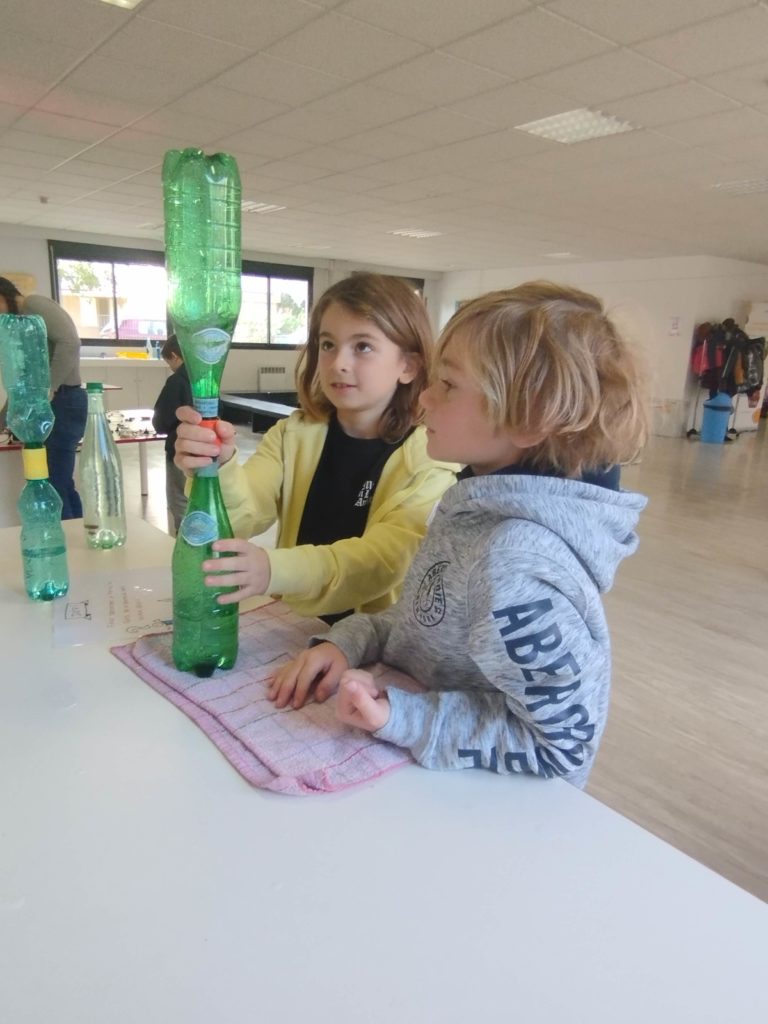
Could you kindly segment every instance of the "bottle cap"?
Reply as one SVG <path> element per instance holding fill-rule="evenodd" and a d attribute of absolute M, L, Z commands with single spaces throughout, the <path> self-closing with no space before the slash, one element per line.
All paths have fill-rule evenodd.
<path fill-rule="evenodd" d="M 45 447 L 31 447 L 25 446 L 22 450 L 23 469 L 24 475 L 27 480 L 45 479 L 49 476 L 47 460 L 47 452 Z"/>
<path fill-rule="evenodd" d="M 103 393 L 103 387 L 102 383 L 98 382 L 88 382 L 86 385 L 86 389 L 88 393 Z"/>

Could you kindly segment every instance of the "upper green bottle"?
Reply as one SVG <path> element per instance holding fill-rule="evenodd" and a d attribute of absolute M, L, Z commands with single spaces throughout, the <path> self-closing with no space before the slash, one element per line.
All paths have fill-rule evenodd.
<path fill-rule="evenodd" d="M 205 418 L 216 417 L 221 378 L 241 304 L 241 185 L 237 163 L 231 155 L 222 153 L 207 155 L 198 149 L 169 150 L 165 155 L 162 172 L 164 192 L 166 263 L 169 311 L 182 351 L 189 376 L 196 408 Z"/>
<path fill-rule="evenodd" d="M 50 383 L 49 355 L 45 323 L 39 315 L 1 314 L 0 319 L 0 372 L 8 398 L 7 425 L 18 439 L 29 445 L 42 445 L 51 432 L 54 417 L 49 399 Z"/>

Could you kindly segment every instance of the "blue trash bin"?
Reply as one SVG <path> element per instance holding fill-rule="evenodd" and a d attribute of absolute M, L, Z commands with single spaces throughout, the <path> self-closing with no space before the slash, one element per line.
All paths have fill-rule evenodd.
<path fill-rule="evenodd" d="M 700 440 L 705 443 L 718 444 L 724 443 L 730 417 L 733 411 L 730 395 L 720 392 L 715 397 L 703 402 L 703 415 L 701 427 Z"/>

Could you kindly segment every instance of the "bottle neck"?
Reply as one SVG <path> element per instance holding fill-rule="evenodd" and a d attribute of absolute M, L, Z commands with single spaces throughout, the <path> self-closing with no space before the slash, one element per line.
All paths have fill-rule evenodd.
<path fill-rule="evenodd" d="M 49 475 L 47 460 L 47 453 L 44 447 L 33 447 L 25 446 L 22 450 L 23 471 L 26 480 L 36 480 L 47 479 Z"/>
<path fill-rule="evenodd" d="M 95 414 L 104 413 L 103 394 L 102 392 L 88 392 L 88 414 L 97 413 Z"/>

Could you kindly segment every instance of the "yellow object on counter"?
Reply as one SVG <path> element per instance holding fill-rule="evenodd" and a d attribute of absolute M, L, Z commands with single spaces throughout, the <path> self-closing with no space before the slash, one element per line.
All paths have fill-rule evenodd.
<path fill-rule="evenodd" d="M 147 352 L 133 351 L 117 351 L 117 358 L 142 359 L 149 359 L 149 355 Z"/>

